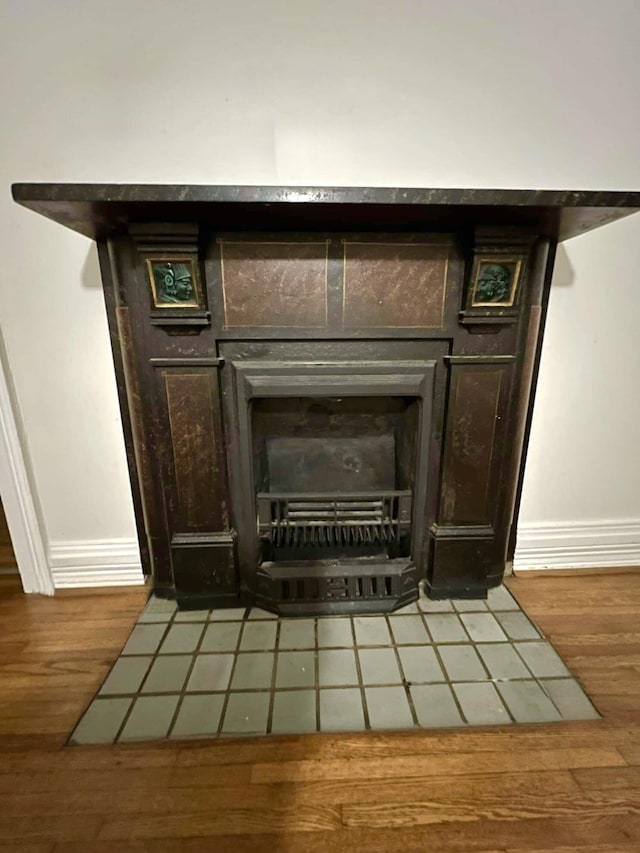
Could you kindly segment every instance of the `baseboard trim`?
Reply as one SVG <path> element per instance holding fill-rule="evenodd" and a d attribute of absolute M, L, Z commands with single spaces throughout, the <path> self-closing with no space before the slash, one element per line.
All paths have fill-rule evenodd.
<path fill-rule="evenodd" d="M 522 524 L 518 529 L 517 545 L 513 565 L 514 571 L 519 572 L 561 569 L 578 569 L 620 567 L 634 567 L 640 565 L 640 519 L 629 519 L 624 521 L 603 520 L 595 522 L 568 522 L 560 524 Z"/>
<path fill-rule="evenodd" d="M 144 582 L 137 540 L 121 539 L 95 540 L 51 543 L 49 547 L 49 563 L 55 589 L 91 587 L 102 587 L 140 585 Z"/>

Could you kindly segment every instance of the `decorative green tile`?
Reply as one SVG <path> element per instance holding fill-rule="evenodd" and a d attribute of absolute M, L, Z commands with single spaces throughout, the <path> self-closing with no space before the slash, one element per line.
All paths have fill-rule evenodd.
<path fill-rule="evenodd" d="M 190 259 L 151 259 L 147 260 L 155 307 L 161 307 L 181 305 L 186 306 L 198 306 L 198 300 L 195 282 L 195 275 L 193 263 Z"/>
<path fill-rule="evenodd" d="M 316 690 L 292 690 L 283 692 L 275 691 L 274 700 L 271 731 L 278 734 L 316 732 Z"/>
<path fill-rule="evenodd" d="M 473 305 L 511 305 L 513 301 L 517 264 L 516 262 L 499 262 L 493 261 L 479 262 L 473 297 Z"/>

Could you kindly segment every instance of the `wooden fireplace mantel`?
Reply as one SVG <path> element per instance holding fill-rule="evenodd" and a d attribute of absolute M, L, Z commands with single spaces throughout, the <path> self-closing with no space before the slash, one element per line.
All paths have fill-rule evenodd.
<path fill-rule="evenodd" d="M 422 578 L 431 597 L 482 596 L 502 579 L 506 560 L 513 555 L 520 491 L 556 243 L 640 211 L 639 192 L 471 189 L 345 188 L 163 185 L 14 184 L 15 201 L 97 241 L 143 566 L 158 593 L 176 597 L 184 607 L 227 606 L 254 602 L 284 612 L 304 613 L 387 610 L 414 598 Z M 307 396 L 328 419 L 334 397 L 413 399 L 410 415 L 386 414 L 381 419 L 417 436 L 414 467 L 403 457 L 403 484 L 394 484 L 405 503 L 396 530 L 410 531 L 410 552 L 364 566 L 359 577 L 337 559 L 323 564 L 260 561 L 261 538 L 270 527 L 269 495 L 255 481 L 262 437 L 252 440 L 253 401 L 275 396 L 287 401 Z"/>
<path fill-rule="evenodd" d="M 374 225 L 379 230 L 445 229 L 469 226 L 520 226 L 533 228 L 539 235 L 562 241 L 594 229 L 640 210 L 640 192 L 574 190 L 318 187 L 199 185 L 17 183 L 12 186 L 13 199 L 18 203 L 95 240 L 109 236 L 130 222 L 143 221 L 199 221 L 228 230 L 263 226 L 267 216 L 271 227 L 296 228 L 302 218 L 308 226 L 336 228 L 341 220 L 352 229 Z"/>

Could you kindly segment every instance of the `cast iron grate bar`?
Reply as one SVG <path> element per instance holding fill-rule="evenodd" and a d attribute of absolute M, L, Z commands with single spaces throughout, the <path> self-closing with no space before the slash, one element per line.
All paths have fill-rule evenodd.
<path fill-rule="evenodd" d="M 352 547 L 397 543 L 410 526 L 412 495 L 410 490 L 370 493 L 344 493 L 338 494 L 258 493 L 258 524 L 260 536 L 278 548 L 299 548 L 316 547 L 320 549 L 339 546 Z"/>

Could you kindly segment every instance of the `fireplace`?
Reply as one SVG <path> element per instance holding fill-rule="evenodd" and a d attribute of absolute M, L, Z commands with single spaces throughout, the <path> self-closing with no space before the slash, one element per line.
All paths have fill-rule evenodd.
<path fill-rule="evenodd" d="M 238 437 L 230 459 L 230 483 L 238 541 L 238 562 L 246 577 L 250 578 L 260 605 L 291 613 L 336 612 L 389 610 L 415 597 L 424 547 L 428 465 L 433 432 L 432 411 L 436 363 L 432 360 L 391 359 L 394 347 L 386 343 L 386 354 L 371 360 L 353 360 L 359 348 L 344 349 L 344 360 L 311 362 L 301 346 L 292 344 L 263 358 L 237 358 L 233 347 L 223 348 L 229 355 L 223 381 L 228 388 L 228 432 Z M 341 355 L 338 347 L 332 358 Z"/>
<path fill-rule="evenodd" d="M 255 603 L 274 612 L 301 614 L 390 611 L 415 599 L 422 580 L 430 597 L 482 597 L 499 582 L 514 548 L 523 464 L 556 243 L 640 208 L 640 194 L 538 191 L 338 189 L 19 184 L 13 187 L 15 200 L 97 240 L 143 566 L 157 594 L 176 598 L 181 608 L 228 607 Z"/>

